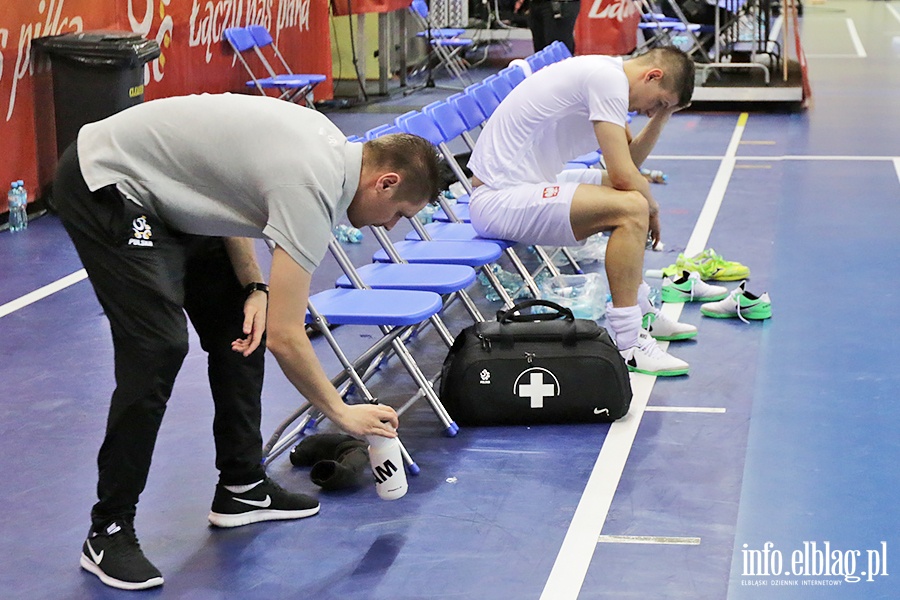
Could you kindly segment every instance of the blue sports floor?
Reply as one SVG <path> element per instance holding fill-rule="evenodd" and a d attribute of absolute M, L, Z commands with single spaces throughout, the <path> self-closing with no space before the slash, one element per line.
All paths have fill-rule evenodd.
<path fill-rule="evenodd" d="M 401 417 L 401 434 L 423 471 L 402 500 L 385 503 L 368 486 L 353 492 L 322 493 L 282 456 L 269 471 L 286 488 L 319 495 L 323 510 L 314 518 L 216 531 L 205 522 L 216 480 L 211 431 L 212 405 L 205 377 L 205 358 L 195 339 L 170 402 L 136 523 L 143 549 L 165 575 L 164 587 L 143 593 L 147 598 L 373 600 L 806 599 L 900 599 L 900 501 L 900 439 L 898 287 L 895 262 L 900 251 L 900 2 L 830 0 L 805 6 L 804 31 L 815 103 L 806 113 L 688 111 L 673 118 L 647 166 L 667 172 L 670 183 L 653 187 L 662 208 L 664 251 L 647 253 L 646 268 L 659 268 L 707 246 L 752 268 L 749 290 L 771 294 L 774 316 L 767 322 L 704 319 L 696 305 L 668 305 L 664 310 L 700 327 L 697 342 L 673 344 L 671 350 L 692 365 L 690 377 L 660 380 L 637 375 L 631 413 L 614 425 L 465 428 L 454 438 L 443 437 L 433 413 L 420 401 Z M 0 233 L 0 335 L 4 341 L 0 366 L 0 484 L 8 514 L 0 522 L 0 599 L 127 598 L 136 594 L 109 589 L 77 566 L 96 483 L 95 464 L 112 384 L 112 357 L 109 330 L 72 246 L 55 217 L 43 217 L 21 235 Z M 447 93 L 425 90 L 362 110 L 330 113 L 347 134 L 358 134 Z M 301 400 L 271 359 L 264 392 L 264 438 Z M 400 407 L 415 389 L 395 361 L 372 381 L 381 400 Z M 437 371 L 446 349 L 430 329 L 409 346 L 427 373 Z M 334 332 L 347 348 L 363 349 L 378 333 L 361 328 L 342 327 Z M 313 279 L 316 290 L 331 286 L 338 268 L 328 259 Z M 357 264 L 366 263 L 374 245 L 370 233 L 361 246 L 347 246 Z M 454 334 L 469 321 L 460 305 L 452 306 L 446 319 Z M 315 340 L 321 358 L 332 375 L 340 369 L 323 340 Z M 487 315 L 496 309 L 476 286 L 471 292 Z"/>

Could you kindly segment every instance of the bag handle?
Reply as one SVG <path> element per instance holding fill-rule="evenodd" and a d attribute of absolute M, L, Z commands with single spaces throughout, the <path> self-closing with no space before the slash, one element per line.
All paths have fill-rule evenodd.
<path fill-rule="evenodd" d="M 570 309 L 554 302 L 548 300 L 538 299 L 533 299 L 518 303 L 508 310 L 499 310 L 497 313 L 497 321 L 502 324 L 516 322 L 549 321 L 562 318 L 567 321 L 574 321 L 574 314 Z M 515 314 L 515 313 L 536 306 L 541 306 L 553 309 L 556 313 L 543 313 Z"/>

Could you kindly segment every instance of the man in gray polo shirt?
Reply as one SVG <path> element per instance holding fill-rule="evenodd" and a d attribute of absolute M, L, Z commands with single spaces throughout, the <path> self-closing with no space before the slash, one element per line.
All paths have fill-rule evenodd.
<path fill-rule="evenodd" d="M 423 138 L 407 135 L 386 136 L 364 144 L 351 142 L 322 114 L 287 102 L 261 97 L 207 94 L 150 101 L 83 128 L 75 144 L 62 156 L 54 185 L 53 204 L 74 243 L 111 326 L 115 355 L 115 379 L 106 432 L 99 454 L 98 501 L 92 509 L 92 526 L 83 547 L 81 565 L 108 585 L 124 589 L 143 589 L 163 584 L 161 573 L 142 553 L 132 526 L 139 496 L 145 485 L 157 434 L 174 381 L 188 349 L 187 312 L 208 356 L 210 384 L 215 405 L 214 432 L 219 479 L 208 520 L 215 526 L 233 527 L 264 520 L 303 518 L 319 512 L 317 499 L 285 491 L 267 477 L 261 463 L 260 403 L 265 347 L 269 348 L 294 387 L 338 426 L 351 434 L 395 436 L 397 414 L 387 405 L 345 405 L 320 365 L 304 330 L 311 274 L 325 255 L 333 226 L 345 214 L 354 226 L 383 225 L 390 229 L 400 218 L 413 216 L 438 194 L 439 171 L 435 148 Z M 264 282 L 250 238 L 264 238 L 274 243 L 268 287 Z"/>

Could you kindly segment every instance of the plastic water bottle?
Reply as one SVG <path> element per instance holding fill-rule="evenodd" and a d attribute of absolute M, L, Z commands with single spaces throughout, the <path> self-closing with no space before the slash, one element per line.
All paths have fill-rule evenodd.
<path fill-rule="evenodd" d="M 14 232 L 21 231 L 27 228 L 28 223 L 27 210 L 27 193 L 24 187 L 24 182 L 20 180 L 11 182 L 11 187 L 8 193 L 9 217 L 9 231 Z"/>
<path fill-rule="evenodd" d="M 382 499 L 389 500 L 399 499 L 407 493 L 408 485 L 398 438 L 388 438 L 381 436 L 373 435 L 368 437 L 370 462 L 375 482 L 376 492 Z"/>
<path fill-rule="evenodd" d="M 660 170 L 653 170 L 642 168 L 641 167 L 640 171 L 642 175 L 648 179 L 651 183 L 655 183 L 666 184 L 668 178 L 666 174 Z"/>
<path fill-rule="evenodd" d="M 362 233 L 359 229 L 343 224 L 339 224 L 334 230 L 334 234 L 338 241 L 344 243 L 352 243 L 356 244 L 360 243 L 363 237 Z"/>

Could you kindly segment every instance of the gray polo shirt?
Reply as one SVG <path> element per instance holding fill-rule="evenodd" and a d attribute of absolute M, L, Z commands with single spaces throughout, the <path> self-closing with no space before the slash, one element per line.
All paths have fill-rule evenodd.
<path fill-rule="evenodd" d="M 114 184 L 123 195 L 160 218 L 174 230 L 199 235 L 268 238 L 280 246 L 307 271 L 312 273 L 324 256 L 333 226 L 344 214 L 358 188 L 362 158 L 362 143 L 348 143 L 343 133 L 321 113 L 274 98 L 227 94 L 205 94 L 155 100 L 135 106 L 101 121 L 84 126 L 78 135 L 78 152 L 82 174 L 91 191 Z"/>

